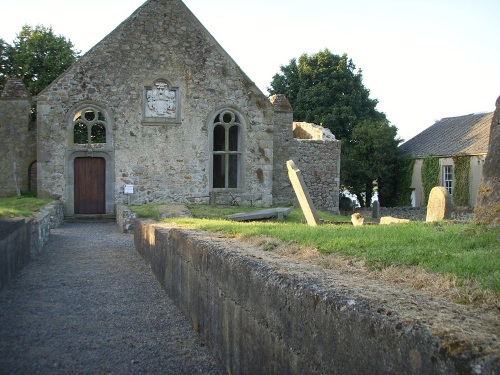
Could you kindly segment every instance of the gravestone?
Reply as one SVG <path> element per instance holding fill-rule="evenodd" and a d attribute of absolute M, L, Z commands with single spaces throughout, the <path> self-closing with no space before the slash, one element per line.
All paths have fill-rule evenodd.
<path fill-rule="evenodd" d="M 474 219 L 477 224 L 484 224 L 492 226 L 500 226 L 500 96 L 496 102 L 496 107 L 490 128 L 490 138 L 488 152 L 484 163 L 482 180 L 478 189 L 477 199 L 474 214 Z"/>
<path fill-rule="evenodd" d="M 377 219 L 381 218 L 380 217 L 380 204 L 378 200 L 377 200 L 372 203 L 372 218 Z"/>
<path fill-rule="evenodd" d="M 292 159 L 287 162 L 288 175 L 295 193 L 298 199 L 301 208 L 303 212 L 307 222 L 309 226 L 315 226 L 319 225 L 320 221 L 313 203 L 308 191 L 307 187 L 304 182 L 302 175 L 300 171 L 296 166 Z"/>
<path fill-rule="evenodd" d="M 397 218 L 390 216 L 383 216 L 385 217 L 381 217 L 379 225 L 385 225 L 403 223 L 408 223 L 411 221 L 408 219 L 403 219 Z"/>
<path fill-rule="evenodd" d="M 362 217 L 360 213 L 355 213 L 351 215 L 351 221 L 354 226 L 362 226 L 364 222 L 364 218 Z"/>
<path fill-rule="evenodd" d="M 453 207 L 451 200 L 451 197 L 447 189 L 441 186 L 436 186 L 430 191 L 427 208 L 426 222 L 431 222 L 443 220 L 450 219 Z"/>

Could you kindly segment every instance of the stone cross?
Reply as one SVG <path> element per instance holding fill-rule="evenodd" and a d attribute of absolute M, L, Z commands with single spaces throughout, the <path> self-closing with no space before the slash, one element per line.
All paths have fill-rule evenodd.
<path fill-rule="evenodd" d="M 288 175 L 291 182 L 296 195 L 307 222 L 309 226 L 317 226 L 320 222 L 315 208 L 311 198 L 308 191 L 307 187 L 304 182 L 301 172 L 296 166 L 292 159 L 287 162 Z"/>
<path fill-rule="evenodd" d="M 484 163 L 482 180 L 478 189 L 477 199 L 474 214 L 474 219 L 477 224 L 485 224 L 491 226 L 500 226 L 500 96 L 496 102 L 496 107 L 490 127 L 490 138 L 488 152 Z"/>
<path fill-rule="evenodd" d="M 451 200 L 451 197 L 447 189 L 441 186 L 436 186 L 430 191 L 427 208 L 426 222 L 440 221 L 441 220 L 450 219 L 453 207 Z"/>

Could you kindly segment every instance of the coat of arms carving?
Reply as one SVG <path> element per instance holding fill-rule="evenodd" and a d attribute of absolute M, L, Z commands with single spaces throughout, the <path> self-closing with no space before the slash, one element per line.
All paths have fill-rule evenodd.
<path fill-rule="evenodd" d="M 177 104 L 176 91 L 169 90 L 167 83 L 161 82 L 156 82 L 150 89 L 146 89 L 146 95 L 145 118 L 176 118 Z"/>

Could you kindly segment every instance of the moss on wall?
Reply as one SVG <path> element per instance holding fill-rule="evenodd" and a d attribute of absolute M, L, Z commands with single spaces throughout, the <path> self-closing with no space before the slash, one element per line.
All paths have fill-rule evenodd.
<path fill-rule="evenodd" d="M 426 203 L 431 190 L 435 186 L 439 186 L 439 174 L 440 170 L 439 159 L 436 155 L 430 155 L 424 157 L 421 172 L 423 189 L 424 191 L 424 203 Z"/>
<path fill-rule="evenodd" d="M 470 168 L 470 157 L 465 155 L 457 155 L 453 156 L 454 170 L 454 175 L 455 185 L 453 191 L 453 196 L 454 204 L 458 206 L 469 206 L 470 201 L 469 198 L 469 190 L 470 180 L 469 176 Z"/>

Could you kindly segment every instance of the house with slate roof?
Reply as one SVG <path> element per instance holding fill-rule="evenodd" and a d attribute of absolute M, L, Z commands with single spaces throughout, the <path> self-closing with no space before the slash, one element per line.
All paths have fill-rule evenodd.
<path fill-rule="evenodd" d="M 471 114 L 463 116 L 443 118 L 399 147 L 401 155 L 409 154 L 416 159 L 413 172 L 411 187 L 412 191 L 412 205 L 416 207 L 424 206 L 426 202 L 424 195 L 421 175 L 423 160 L 426 156 L 433 155 L 439 158 L 440 171 L 439 176 L 439 183 L 447 189 L 453 197 L 455 184 L 455 175 L 454 156 L 462 155 L 469 157 L 469 199 L 468 206 L 475 207 L 477 192 L 482 176 L 482 171 L 489 144 L 490 128 L 494 112 L 490 113 Z"/>

